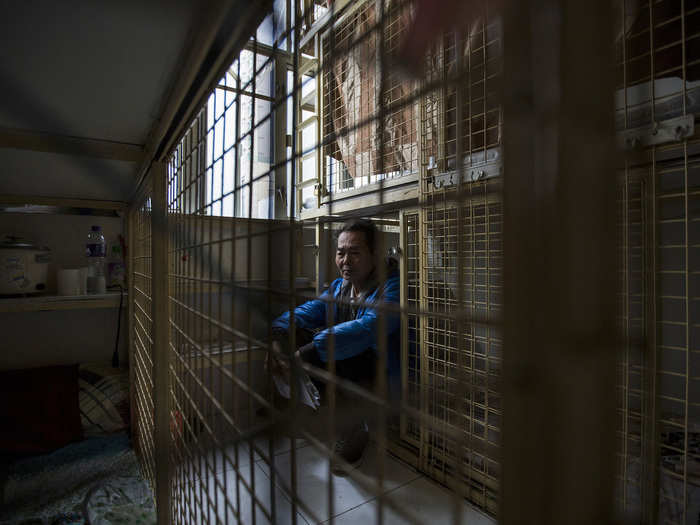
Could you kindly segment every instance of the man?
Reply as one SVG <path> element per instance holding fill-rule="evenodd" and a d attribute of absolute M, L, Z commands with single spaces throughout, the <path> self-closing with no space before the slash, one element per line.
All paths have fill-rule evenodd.
<path fill-rule="evenodd" d="M 395 261 L 385 263 L 379 256 L 377 248 L 377 229 L 370 220 L 354 220 L 345 224 L 339 233 L 335 260 L 341 277 L 333 281 L 321 297 L 303 304 L 293 311 L 297 330 L 297 355 L 304 361 L 320 368 L 327 368 L 331 340 L 333 341 L 336 375 L 359 384 L 368 389 L 373 390 L 379 348 L 378 336 L 380 315 L 385 321 L 388 384 L 395 389 L 400 379 L 400 318 L 396 312 L 380 312 L 375 308 L 379 303 L 399 303 L 399 276 Z M 352 466 L 359 465 L 369 439 L 367 422 L 363 414 L 357 414 L 358 399 L 351 400 L 339 389 L 338 417 L 350 415 L 339 430 L 339 437 L 335 445 L 335 453 Z M 273 322 L 273 353 L 283 354 L 282 349 L 289 336 L 290 316 L 288 311 Z M 288 364 L 283 360 L 273 356 L 271 363 L 273 370 L 287 370 Z M 380 283 L 379 263 L 387 265 L 385 282 Z M 335 473 L 345 474 L 340 466 Z"/>

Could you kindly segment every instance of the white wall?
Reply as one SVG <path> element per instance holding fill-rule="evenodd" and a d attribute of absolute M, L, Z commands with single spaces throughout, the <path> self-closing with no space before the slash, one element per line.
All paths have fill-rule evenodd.
<path fill-rule="evenodd" d="M 115 343 L 117 324 L 117 308 L 15 313 L 0 313 L 0 369 L 10 369 L 85 362 L 110 362 Z M 86 265 L 84 253 L 87 234 L 93 224 L 102 226 L 108 245 L 108 250 L 119 234 L 124 232 L 122 219 L 117 217 L 35 214 L 0 214 L 0 237 L 10 234 L 24 237 L 51 249 L 53 258 L 48 285 L 49 293 L 55 292 L 55 273 L 57 268 L 77 267 Z M 127 302 L 125 297 L 121 325 L 120 346 L 121 362 L 126 364 Z"/>

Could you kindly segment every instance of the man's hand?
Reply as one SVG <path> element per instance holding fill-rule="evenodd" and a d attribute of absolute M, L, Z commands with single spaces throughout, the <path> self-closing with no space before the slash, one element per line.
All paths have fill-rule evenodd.
<path fill-rule="evenodd" d="M 279 341 L 273 341 L 269 352 L 268 352 L 266 365 L 268 366 L 273 374 L 278 375 L 284 378 L 288 381 L 289 379 L 289 358 L 285 356 Z"/>

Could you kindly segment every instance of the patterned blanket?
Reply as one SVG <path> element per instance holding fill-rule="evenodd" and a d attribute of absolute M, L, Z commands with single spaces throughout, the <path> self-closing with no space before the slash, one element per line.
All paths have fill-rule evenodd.
<path fill-rule="evenodd" d="M 90 438 L 45 455 L 17 461 L 5 466 L 5 479 L 1 486 L 0 525 L 69 524 L 84 524 L 101 525 L 122 523 L 139 524 L 156 523 L 156 515 L 151 490 L 141 475 L 136 456 L 130 446 L 126 432 L 110 435 Z"/>

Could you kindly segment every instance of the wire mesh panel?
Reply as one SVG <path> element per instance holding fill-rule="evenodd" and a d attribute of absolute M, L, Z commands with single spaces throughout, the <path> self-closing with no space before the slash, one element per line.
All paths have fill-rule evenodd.
<path fill-rule="evenodd" d="M 617 68 L 615 101 L 617 130 L 622 130 L 663 123 L 667 120 L 697 114 L 700 110 L 700 48 L 697 44 L 697 38 L 700 33 L 700 21 L 697 3 L 692 1 L 664 0 L 660 1 L 620 0 L 616 2 L 616 28 L 615 44 Z M 679 139 L 690 134 L 690 130 L 681 129 Z M 682 120 L 675 123 L 682 126 Z"/>
<path fill-rule="evenodd" d="M 376 15 L 379 4 L 373 1 L 358 1 L 342 14 L 335 26 L 323 40 L 324 84 L 323 94 L 324 138 L 326 156 L 324 190 L 335 193 L 371 185 L 380 181 L 418 173 L 420 99 L 416 97 L 418 83 L 395 68 L 381 70 L 380 39 L 387 55 L 395 54 L 404 42 L 413 15 L 412 2 L 395 0 L 383 3 L 385 7 L 383 16 Z"/>
<path fill-rule="evenodd" d="M 699 318 L 700 294 L 698 287 L 700 275 L 700 166 L 698 160 L 699 144 L 694 141 L 656 148 L 650 152 L 655 177 L 656 257 L 655 271 L 656 279 L 655 317 L 657 325 L 657 340 L 656 351 L 657 381 L 655 396 L 657 408 L 659 474 L 658 503 L 659 520 L 668 523 L 696 523 L 700 517 L 700 386 Z"/>
<path fill-rule="evenodd" d="M 620 439 L 618 443 L 618 502 L 625 516 L 635 520 L 651 519 L 663 523 L 695 524 L 700 517 L 699 499 L 698 412 L 700 397 L 698 390 L 698 364 L 694 326 L 697 292 L 693 285 L 699 262 L 695 256 L 697 231 L 695 213 L 698 189 L 696 152 L 700 152 L 696 141 L 649 148 L 625 170 L 625 181 L 621 186 L 620 231 L 621 281 L 620 308 L 624 346 L 619 364 L 618 405 Z"/>
<path fill-rule="evenodd" d="M 154 442 L 154 401 L 153 397 L 154 381 L 153 360 L 152 291 L 151 238 L 151 200 L 147 197 L 140 207 L 130 211 L 133 247 L 130 295 L 133 299 L 134 318 L 132 339 L 133 343 L 130 353 L 130 363 L 133 376 L 134 403 L 132 409 L 136 411 L 135 423 L 137 427 L 133 430 L 134 442 L 144 474 L 154 488 L 156 477 Z"/>
<path fill-rule="evenodd" d="M 274 479 L 262 473 L 254 460 L 271 456 L 272 441 L 266 447 L 259 442 L 262 421 L 255 415 L 266 395 L 263 363 L 269 337 L 269 321 L 283 310 L 290 279 L 289 258 L 275 259 L 275 253 L 291 253 L 290 240 L 302 244 L 301 231 L 282 222 L 226 217 L 234 209 L 226 207 L 227 198 L 245 203 L 249 214 L 253 206 L 250 189 L 256 183 L 252 177 L 244 180 L 248 193 L 242 198 L 243 187 L 234 188 L 233 182 L 242 168 L 234 162 L 212 176 L 212 158 L 197 167 L 195 152 L 208 147 L 211 140 L 216 140 L 217 122 L 202 127 L 198 118 L 171 157 L 168 184 L 168 217 L 170 237 L 170 274 L 171 430 L 174 498 L 172 511 L 176 523 L 231 521 L 250 522 L 255 514 L 263 522 L 277 523 L 275 500 L 261 502 L 259 491 L 269 491 Z M 250 151 L 233 138 L 230 146 L 251 162 Z M 309 287 L 308 280 L 298 282 L 300 287 Z"/>
<path fill-rule="evenodd" d="M 648 169 L 639 168 L 634 169 L 626 168 L 619 186 L 618 232 L 620 282 L 618 310 L 623 346 L 618 363 L 618 438 L 617 494 L 619 507 L 626 518 L 641 522 L 649 508 L 651 480 L 653 476 L 651 443 L 653 436 L 653 402 L 651 398 L 654 368 L 648 332 L 650 285 L 649 258 L 650 222 L 649 212 L 650 202 L 648 187 L 651 175 Z"/>
<path fill-rule="evenodd" d="M 487 2 L 483 11 L 473 16 L 471 22 L 459 31 L 448 33 L 441 38 L 428 57 L 426 74 L 428 85 L 438 85 L 425 94 L 425 107 L 422 124 L 423 163 L 434 178 L 426 178 L 424 182 L 432 182 L 439 187 L 442 183 L 456 184 L 457 158 L 460 151 L 463 176 L 466 182 L 498 175 L 500 166 L 501 110 L 498 94 L 502 65 L 502 31 L 500 15 L 489 12 Z M 424 187 L 424 191 L 431 192 L 432 188 Z M 443 79 L 453 79 L 450 83 Z"/>
<path fill-rule="evenodd" d="M 428 313 L 421 320 L 421 383 L 425 410 L 441 422 L 436 429 L 424 429 L 425 446 L 421 464 L 442 481 L 464 483 L 469 499 L 490 512 L 495 512 L 499 472 L 498 449 L 500 430 L 501 407 L 498 382 L 500 373 L 501 341 L 497 328 L 472 321 L 462 324 L 457 319 L 464 311 L 482 320 L 497 320 L 501 304 L 501 242 L 502 220 L 500 202 L 486 194 L 488 183 L 477 183 L 468 189 L 470 197 L 461 207 L 446 205 L 424 208 L 424 242 L 422 254 L 422 305 Z M 464 259 L 459 264 L 458 249 Z"/>
<path fill-rule="evenodd" d="M 402 334 L 404 351 L 402 355 L 403 364 L 402 368 L 403 376 L 403 398 L 408 405 L 418 410 L 422 410 L 421 399 L 422 399 L 420 341 L 420 335 L 421 317 L 420 312 L 420 269 L 421 253 L 419 211 L 404 213 L 403 236 L 402 249 L 404 253 L 404 266 L 405 278 L 404 293 L 404 303 L 407 311 L 404 317 L 404 326 Z M 402 413 L 400 438 L 418 450 L 421 445 L 421 425 L 420 421 Z M 416 452 L 417 459 L 420 453 Z"/>
<path fill-rule="evenodd" d="M 426 93 L 421 127 L 423 175 L 421 185 L 423 246 L 421 256 L 421 303 L 427 313 L 421 321 L 422 385 L 425 409 L 442 424 L 435 429 L 425 430 L 422 465 L 438 479 L 460 488 L 468 499 L 488 512 L 496 513 L 500 469 L 499 454 L 501 406 L 500 399 L 501 338 L 497 325 L 501 308 L 502 266 L 502 215 L 500 196 L 500 173 L 500 106 L 497 94 L 497 85 L 502 62 L 500 18 L 486 9 L 472 17 L 471 22 L 439 39 L 427 61 L 427 81 L 438 85 Z M 461 321 L 463 315 L 472 320 Z"/>
<path fill-rule="evenodd" d="M 625 256 L 624 310 L 627 340 L 623 355 L 620 405 L 623 429 L 621 476 L 625 480 L 619 493 L 623 507 L 632 512 L 638 511 L 649 520 L 667 523 L 696 523 L 699 518 L 697 486 L 698 397 L 693 318 L 697 319 L 697 301 L 693 278 L 698 269 L 694 251 L 694 209 L 698 182 L 694 176 L 697 145 L 683 140 L 695 133 L 695 117 L 700 109 L 700 48 L 697 44 L 700 33 L 700 7 L 696 2 L 623 0 L 615 3 L 616 121 L 621 146 L 629 149 L 652 146 L 629 156 L 625 162 L 644 177 L 628 176 L 627 196 L 630 200 L 625 225 L 627 231 L 621 243 Z M 645 190 L 649 204 L 646 214 L 652 234 L 645 246 L 638 246 L 635 198 L 636 180 L 649 181 Z M 640 324 L 646 323 L 649 348 L 646 355 L 639 353 Z M 653 280 L 645 288 L 636 273 L 644 261 Z M 636 255 L 639 247 L 649 254 L 645 261 Z M 646 306 L 638 305 L 640 285 Z"/>

